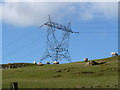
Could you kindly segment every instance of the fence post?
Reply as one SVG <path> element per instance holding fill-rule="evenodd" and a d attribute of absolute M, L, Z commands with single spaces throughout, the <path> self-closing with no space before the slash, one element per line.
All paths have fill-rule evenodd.
<path fill-rule="evenodd" d="M 10 83 L 10 90 L 18 90 L 18 83 L 17 82 L 14 82 Z"/>

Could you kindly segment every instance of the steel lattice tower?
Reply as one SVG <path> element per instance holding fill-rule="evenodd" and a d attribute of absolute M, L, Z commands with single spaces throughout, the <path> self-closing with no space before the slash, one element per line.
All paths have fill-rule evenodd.
<path fill-rule="evenodd" d="M 45 59 L 50 58 L 54 61 L 58 61 L 59 62 L 64 59 L 70 61 L 71 63 L 71 58 L 69 53 L 68 51 L 69 39 L 70 33 L 79 33 L 77 32 L 73 32 L 70 26 L 70 23 L 66 26 L 61 25 L 52 21 L 49 15 L 49 21 L 43 24 L 48 27 L 47 34 L 47 45 L 46 50 L 40 61 L 44 60 Z M 61 41 L 58 40 L 55 35 L 56 30 L 62 30 L 63 35 Z"/>

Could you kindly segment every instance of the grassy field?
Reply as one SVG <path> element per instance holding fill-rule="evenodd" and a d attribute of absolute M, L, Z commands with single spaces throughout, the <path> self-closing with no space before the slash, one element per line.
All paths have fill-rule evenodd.
<path fill-rule="evenodd" d="M 105 64 L 97 65 L 92 66 L 87 64 L 86 62 L 78 62 L 70 63 L 55 65 L 45 65 L 41 66 L 33 65 L 32 64 L 27 66 L 18 68 L 10 69 L 6 69 L 2 70 L 2 74 L 3 84 L 2 83 L 3 88 L 9 88 L 10 86 L 10 82 L 18 82 L 19 86 L 19 88 L 80 88 L 84 87 L 89 88 L 92 86 L 94 88 L 99 88 L 97 87 L 106 88 L 117 88 L 118 86 L 118 56 L 108 58 L 95 60 L 93 61 L 102 62 L 106 62 Z"/>

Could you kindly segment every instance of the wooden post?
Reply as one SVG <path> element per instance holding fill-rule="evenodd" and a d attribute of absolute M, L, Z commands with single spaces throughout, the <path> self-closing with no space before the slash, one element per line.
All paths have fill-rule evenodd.
<path fill-rule="evenodd" d="M 18 83 L 17 82 L 14 82 L 10 83 L 10 90 L 18 90 Z"/>

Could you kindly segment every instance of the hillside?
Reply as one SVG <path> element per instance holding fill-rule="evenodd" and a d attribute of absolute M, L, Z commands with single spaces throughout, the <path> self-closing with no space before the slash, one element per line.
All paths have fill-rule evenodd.
<path fill-rule="evenodd" d="M 114 57 L 107 58 L 95 60 L 93 61 L 102 62 L 106 62 L 106 63 L 99 65 L 88 65 L 87 62 L 76 62 L 63 64 L 55 65 L 46 65 L 40 66 L 31 64 L 27 66 L 23 67 L 16 68 L 10 69 L 3 69 L 2 72 L 3 84 L 3 88 L 9 88 L 10 86 L 10 82 L 18 82 L 19 86 L 19 88 L 84 88 L 82 87 L 89 88 L 91 87 L 96 88 L 117 88 L 118 86 L 118 56 L 114 56 Z"/>

